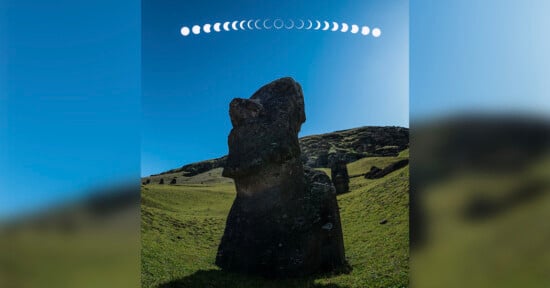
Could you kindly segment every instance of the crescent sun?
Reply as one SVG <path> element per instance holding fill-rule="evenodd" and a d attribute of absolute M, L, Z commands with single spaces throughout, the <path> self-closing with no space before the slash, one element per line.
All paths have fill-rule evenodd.
<path fill-rule="evenodd" d="M 330 25 L 328 21 L 324 21 L 324 25 L 325 25 L 322 30 L 325 31 L 329 29 Z"/>
<path fill-rule="evenodd" d="M 342 23 L 341 33 L 342 32 L 347 32 L 349 27 L 347 23 Z"/>
<path fill-rule="evenodd" d="M 351 33 L 356 34 L 359 30 L 359 29 L 358 25 L 354 24 L 353 24 L 351 29 Z"/>
<path fill-rule="evenodd" d="M 253 27 L 251 27 L 251 22 L 254 20 L 248 20 L 247 23 L 247 27 L 249 30 L 253 30 Z"/>
<path fill-rule="evenodd" d="M 226 31 L 230 31 L 229 26 L 230 22 L 225 22 L 223 25 L 223 29 Z"/>
<path fill-rule="evenodd" d="M 298 20 L 301 22 L 301 23 L 300 27 L 296 26 L 295 25 L 296 29 L 300 30 L 300 29 L 304 28 L 305 24 L 305 22 L 301 19 Z"/>
<path fill-rule="evenodd" d="M 339 24 L 337 22 L 333 22 L 333 29 L 332 27 L 331 31 L 337 31 L 339 27 Z"/>
<path fill-rule="evenodd" d="M 213 27 L 214 31 L 219 32 L 220 32 L 220 27 L 221 23 L 218 22 L 214 24 Z"/>
<path fill-rule="evenodd" d="M 271 29 L 272 27 L 273 26 L 268 26 L 267 27 L 266 22 L 270 20 L 271 19 L 265 19 L 263 22 L 263 27 L 266 29 Z"/>
<path fill-rule="evenodd" d="M 247 20 L 242 20 L 239 25 L 239 26 L 241 30 L 245 30 L 244 25 L 244 24 L 246 21 Z"/>
<path fill-rule="evenodd" d="M 289 21 L 291 24 L 289 26 L 285 25 L 283 26 L 287 29 L 291 29 L 294 28 L 295 24 L 293 20 L 291 19 L 289 19 Z"/>
<path fill-rule="evenodd" d="M 239 21 L 233 21 L 231 27 L 233 30 L 238 31 L 238 29 L 237 25 Z"/>
<path fill-rule="evenodd" d="M 308 21 L 308 26 L 304 29 L 309 30 L 312 28 L 313 24 L 313 23 L 309 18 Z"/>
<path fill-rule="evenodd" d="M 262 19 L 258 19 L 254 21 L 254 27 L 259 30 L 263 29 L 262 28 L 258 26 L 258 22 Z"/>
<path fill-rule="evenodd" d="M 315 20 L 317 24 L 315 28 L 313 29 L 315 30 L 319 30 L 321 26 L 321 22 L 319 20 Z"/>

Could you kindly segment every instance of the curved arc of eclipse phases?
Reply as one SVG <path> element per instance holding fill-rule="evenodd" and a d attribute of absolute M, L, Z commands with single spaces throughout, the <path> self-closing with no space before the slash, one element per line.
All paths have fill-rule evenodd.
<path fill-rule="evenodd" d="M 198 35 L 202 32 L 208 34 L 214 31 L 217 32 L 227 31 L 268 30 L 272 29 L 279 30 L 290 30 L 294 29 L 299 30 L 308 30 L 337 31 L 365 36 L 371 36 L 375 38 L 380 37 L 382 33 L 380 28 L 376 27 L 371 30 L 369 26 L 360 26 L 356 24 L 348 24 L 344 22 L 314 20 L 303 18 L 288 19 L 280 18 L 270 19 L 272 18 L 249 19 L 220 22 L 211 22 L 200 25 L 184 26 L 180 27 L 179 34 L 185 37 L 192 35 Z"/>

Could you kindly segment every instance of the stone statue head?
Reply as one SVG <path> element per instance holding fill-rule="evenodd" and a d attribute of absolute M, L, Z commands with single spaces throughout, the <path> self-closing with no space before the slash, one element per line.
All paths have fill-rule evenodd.
<path fill-rule="evenodd" d="M 256 173 L 260 168 L 284 163 L 291 160 L 300 159 L 300 149 L 297 136 L 301 126 L 305 121 L 304 100 L 301 86 L 291 78 L 281 78 L 262 87 L 248 99 L 236 98 L 231 101 L 229 112 L 233 127 L 228 138 L 229 154 L 223 174 L 226 177 L 237 178 Z"/>

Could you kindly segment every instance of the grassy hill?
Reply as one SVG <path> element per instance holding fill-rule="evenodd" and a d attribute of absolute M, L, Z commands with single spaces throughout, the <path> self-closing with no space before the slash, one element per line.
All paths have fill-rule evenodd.
<path fill-rule="evenodd" d="M 349 194 L 338 195 L 347 259 L 352 269 L 351 273 L 336 275 L 319 275 L 309 278 L 285 279 L 274 280 L 229 273 L 222 271 L 214 265 L 218 245 L 223 234 L 227 215 L 236 194 L 233 182 L 229 179 L 221 177 L 221 167 L 190 177 L 184 177 L 175 185 L 166 185 L 151 184 L 142 186 L 142 224 L 141 228 L 142 242 L 142 287 L 340 287 L 408 287 L 409 258 L 408 241 L 408 228 L 409 170 L 408 166 L 381 178 L 371 180 L 360 177 L 351 178 Z M 372 165 L 383 167 L 400 159 L 408 157 L 408 152 L 396 157 L 374 157 L 364 158 L 348 164 L 349 175 L 363 174 L 368 171 Z M 381 224 L 381 220 L 386 220 L 386 224 Z"/>

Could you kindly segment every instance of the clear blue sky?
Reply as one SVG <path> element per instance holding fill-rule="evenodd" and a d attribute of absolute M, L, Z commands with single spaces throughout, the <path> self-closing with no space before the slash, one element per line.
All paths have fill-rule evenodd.
<path fill-rule="evenodd" d="M 136 1 L 41 1 L 15 0 L 1 1 L 0 18 L 0 131 L 0 218 L 21 214 L 69 200 L 82 197 L 97 187 L 105 187 L 130 181 L 136 181 L 139 174 L 140 66 L 140 7 Z"/>
<path fill-rule="evenodd" d="M 410 107 L 411 121 L 439 117 L 454 113 L 472 112 L 483 113 L 503 113 L 516 112 L 550 116 L 550 1 L 544 0 L 519 1 L 515 0 L 474 0 L 422 1 L 411 1 L 410 48 L 411 57 L 410 84 Z"/>
<path fill-rule="evenodd" d="M 141 175 L 147 175 L 163 171 L 189 163 L 221 156 L 227 154 L 227 136 L 231 128 L 228 112 L 229 101 L 235 97 L 248 98 L 263 85 L 280 77 L 290 76 L 302 84 L 305 96 L 307 121 L 302 127 L 301 136 L 369 125 L 387 125 L 408 126 L 408 1 L 266 1 L 259 5 L 257 1 L 194 1 L 145 1 L 143 6 L 142 97 L 142 134 Z M 382 28 L 382 36 L 378 38 L 358 36 L 350 33 L 290 30 L 234 31 L 182 37 L 179 30 L 183 26 L 245 19 L 276 18 L 304 18 L 343 22 Z"/>

